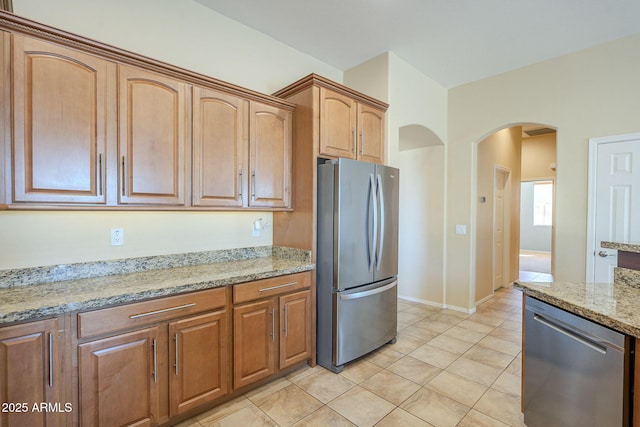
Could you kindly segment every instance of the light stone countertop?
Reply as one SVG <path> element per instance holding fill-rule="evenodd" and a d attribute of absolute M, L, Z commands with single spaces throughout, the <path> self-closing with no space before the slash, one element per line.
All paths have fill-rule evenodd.
<path fill-rule="evenodd" d="M 154 298 L 207 289 L 283 275 L 312 270 L 316 266 L 304 257 L 290 257 L 269 251 L 268 255 L 245 259 L 233 259 L 194 265 L 174 266 L 119 274 L 40 283 L 21 286 L 0 287 L 0 325 L 15 322 L 48 317 L 68 312 L 95 309 L 111 305 L 134 302 Z"/>
<path fill-rule="evenodd" d="M 514 287 L 533 297 L 570 312 L 625 334 L 640 338 L 640 288 L 625 284 L 616 284 L 594 283 L 590 284 L 563 282 L 537 283 L 515 281 Z"/>
<path fill-rule="evenodd" d="M 615 242 L 602 241 L 601 246 L 605 248 L 623 251 L 635 253 L 640 253 L 640 243 L 621 243 Z"/>

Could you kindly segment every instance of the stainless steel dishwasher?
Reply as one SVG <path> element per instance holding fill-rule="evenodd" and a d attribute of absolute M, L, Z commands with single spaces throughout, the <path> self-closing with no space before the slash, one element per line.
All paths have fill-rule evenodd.
<path fill-rule="evenodd" d="M 525 306 L 524 385 L 524 420 L 527 427 L 594 426 L 630 426 L 630 402 L 629 381 L 631 365 L 630 354 L 631 338 L 563 310 L 530 297 L 526 295 Z"/>

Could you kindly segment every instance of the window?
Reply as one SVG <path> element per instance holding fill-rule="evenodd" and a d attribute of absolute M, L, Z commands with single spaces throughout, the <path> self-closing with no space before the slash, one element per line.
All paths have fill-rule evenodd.
<path fill-rule="evenodd" d="M 539 181 L 534 183 L 533 192 L 533 226 L 551 226 L 552 224 L 553 188 L 553 181 Z"/>

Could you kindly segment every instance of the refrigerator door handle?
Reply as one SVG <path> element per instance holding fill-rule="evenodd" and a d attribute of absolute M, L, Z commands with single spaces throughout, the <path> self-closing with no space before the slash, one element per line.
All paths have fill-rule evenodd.
<path fill-rule="evenodd" d="M 373 221 L 373 225 L 372 232 L 369 234 L 369 230 L 367 230 L 368 235 L 372 236 L 372 242 L 369 249 L 369 271 L 372 272 L 374 271 L 375 260 L 377 243 L 377 203 L 376 186 L 373 174 L 370 174 L 370 179 L 369 185 L 372 202 L 370 205 L 372 210 Z"/>
<path fill-rule="evenodd" d="M 365 291 L 355 293 L 339 295 L 340 301 L 344 301 L 349 300 L 363 298 L 369 296 L 378 294 L 383 293 L 388 290 L 393 288 L 393 287 L 397 286 L 397 281 L 395 280 L 390 283 L 381 287 L 372 289 Z"/>
<path fill-rule="evenodd" d="M 384 192 L 382 184 L 381 176 L 379 173 L 377 176 L 377 185 L 376 192 L 380 191 L 379 192 L 380 221 L 379 234 L 379 239 L 378 250 L 376 258 L 376 270 L 380 270 L 380 261 L 382 257 L 384 245 L 385 215 Z"/>

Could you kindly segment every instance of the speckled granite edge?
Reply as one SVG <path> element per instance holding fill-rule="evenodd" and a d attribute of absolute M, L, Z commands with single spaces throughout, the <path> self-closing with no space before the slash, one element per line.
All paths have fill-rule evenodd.
<path fill-rule="evenodd" d="M 614 242 L 602 241 L 601 246 L 605 248 L 623 251 L 635 253 L 640 253 L 640 244 L 626 243 L 620 243 Z"/>
<path fill-rule="evenodd" d="M 174 254 L 141 257 L 113 260 L 67 264 L 18 269 L 0 270 L 0 288 L 6 288 L 89 278 L 133 273 L 158 269 L 162 269 L 257 258 L 272 256 L 304 262 L 311 262 L 311 252 L 293 248 L 265 246 L 254 247 Z"/>
<path fill-rule="evenodd" d="M 591 284 L 563 282 L 539 283 L 522 282 L 516 281 L 514 287 L 533 297 L 622 333 L 636 337 L 640 337 L 640 289 L 622 284 L 605 284 L 601 283 Z"/>
<path fill-rule="evenodd" d="M 114 275 L 7 288 L 0 288 L 0 325 L 46 317 L 63 313 L 101 308 L 112 305 L 130 303 L 155 298 L 220 287 L 278 276 L 313 270 L 315 266 L 308 262 L 272 256 L 152 270 L 118 275 Z"/>
<path fill-rule="evenodd" d="M 617 283 L 633 287 L 640 289 L 640 271 L 636 270 L 619 267 L 614 267 L 614 282 Z"/>

